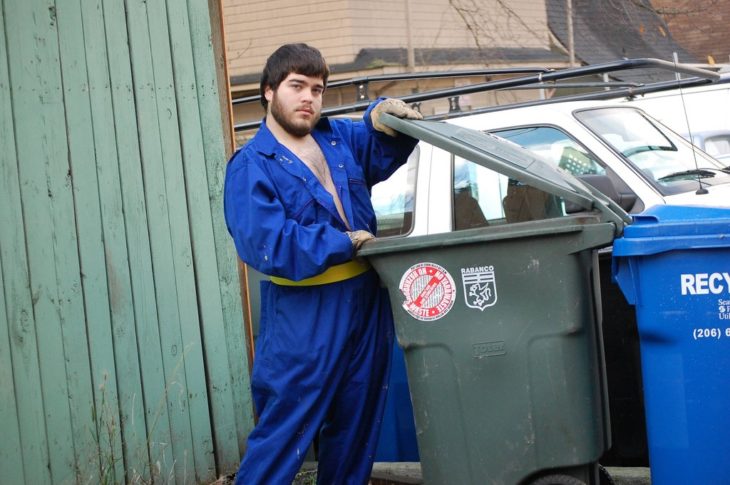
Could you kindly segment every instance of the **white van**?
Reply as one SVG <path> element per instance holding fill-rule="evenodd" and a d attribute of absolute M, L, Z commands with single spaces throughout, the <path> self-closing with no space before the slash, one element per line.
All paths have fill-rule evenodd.
<path fill-rule="evenodd" d="M 730 171 L 720 162 L 694 147 L 686 140 L 641 110 L 626 103 L 611 101 L 572 101 L 503 109 L 454 118 L 446 122 L 493 134 L 527 148 L 553 165 L 574 175 L 597 187 L 629 213 L 637 213 L 657 204 L 690 205 L 730 207 Z M 422 142 L 406 165 L 393 178 L 373 188 L 373 201 L 379 217 L 379 236 L 402 234 L 423 235 L 510 221 L 504 202 L 510 189 L 510 181 L 468 161 Z"/>
<path fill-rule="evenodd" d="M 678 133 L 683 134 L 720 130 L 730 131 L 730 72 L 721 73 L 721 79 L 714 83 L 702 86 L 649 93 L 626 99 L 625 103 L 642 109 Z"/>
<path fill-rule="evenodd" d="M 647 94 L 626 99 L 625 103 L 642 109 L 672 129 L 715 158 L 730 165 L 730 72 L 724 72 L 717 83 L 695 87 Z"/>

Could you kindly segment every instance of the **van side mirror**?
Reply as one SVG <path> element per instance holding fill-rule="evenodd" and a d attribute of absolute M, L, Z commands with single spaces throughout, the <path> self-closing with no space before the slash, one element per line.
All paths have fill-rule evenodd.
<path fill-rule="evenodd" d="M 638 198 L 636 194 L 628 188 L 628 186 L 621 187 L 621 192 L 618 191 L 615 185 L 609 176 L 605 175 L 586 174 L 575 177 L 587 184 L 592 186 L 614 202 L 627 212 L 630 212 L 636 203 Z M 578 205 L 567 200 L 565 204 L 565 209 L 567 213 L 574 213 L 583 211 L 584 209 Z"/>

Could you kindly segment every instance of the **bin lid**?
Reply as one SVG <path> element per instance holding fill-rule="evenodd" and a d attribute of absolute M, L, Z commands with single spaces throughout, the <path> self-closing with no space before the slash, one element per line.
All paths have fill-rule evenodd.
<path fill-rule="evenodd" d="M 704 206 L 684 206 L 656 205 L 639 214 L 633 215 L 633 223 L 626 228 L 622 237 L 614 241 L 613 252 L 614 256 L 634 256 L 655 254 L 673 250 L 694 249 L 721 247 L 730 247 L 730 209 Z"/>
<path fill-rule="evenodd" d="M 600 220 L 613 223 L 616 227 L 616 235 L 621 235 L 624 226 L 632 220 L 621 207 L 596 189 L 582 182 L 567 172 L 558 169 L 526 149 L 512 142 L 488 133 L 438 121 L 412 120 L 398 118 L 388 114 L 381 114 L 380 122 L 398 131 L 431 144 L 523 183 L 570 201 L 588 210 L 597 209 L 601 214 Z"/>

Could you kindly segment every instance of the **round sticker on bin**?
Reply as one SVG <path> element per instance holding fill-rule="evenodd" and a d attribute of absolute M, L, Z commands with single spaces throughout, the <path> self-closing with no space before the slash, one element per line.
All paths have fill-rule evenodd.
<path fill-rule="evenodd" d="M 399 288 L 406 298 L 402 307 L 413 317 L 422 321 L 431 321 L 439 319 L 446 315 L 452 308 L 455 300 L 456 288 L 452 276 L 440 265 L 429 262 L 423 262 L 410 267 L 403 275 L 399 284 Z"/>

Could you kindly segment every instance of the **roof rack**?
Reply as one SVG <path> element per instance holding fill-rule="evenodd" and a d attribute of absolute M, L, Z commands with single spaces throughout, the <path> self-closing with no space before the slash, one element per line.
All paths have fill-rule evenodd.
<path fill-rule="evenodd" d="M 429 120 L 441 120 L 470 115 L 480 114 L 508 109 L 574 101 L 601 100 L 606 100 L 622 98 L 632 98 L 644 94 L 680 88 L 688 88 L 711 84 L 710 80 L 702 78 L 687 78 L 679 81 L 665 81 L 647 84 L 640 84 L 607 91 L 598 91 L 572 95 L 560 96 L 555 98 L 543 99 L 478 108 L 467 111 L 451 110 L 449 112 L 425 117 Z M 730 83 L 730 76 L 722 81 Z"/>
<path fill-rule="evenodd" d="M 375 76 L 338 81 L 336 86 L 353 85 L 376 81 L 391 80 L 406 80 L 441 77 L 455 77 L 469 71 L 473 75 L 518 74 L 530 73 L 524 76 L 513 77 L 464 86 L 429 91 L 402 96 L 400 99 L 408 103 L 418 103 L 431 100 L 448 98 L 451 104 L 449 113 L 433 116 L 428 119 L 447 118 L 454 116 L 457 111 L 461 115 L 473 114 L 515 107 L 575 100 L 602 99 L 611 99 L 683 87 L 689 87 L 712 83 L 722 79 L 721 75 L 713 71 L 653 58 L 639 58 L 635 59 L 625 59 L 604 63 L 557 70 L 547 69 L 517 69 L 460 71 L 433 73 L 404 74 L 388 76 Z M 583 86 L 587 83 L 571 83 L 554 84 L 555 81 L 580 77 L 641 68 L 658 68 L 680 74 L 687 74 L 694 77 L 647 84 L 625 83 L 588 83 L 593 87 L 600 87 L 605 90 L 576 95 L 482 108 L 465 112 L 458 111 L 458 96 L 480 92 L 497 90 L 554 88 Z M 322 115 L 329 116 L 356 112 L 365 110 L 371 101 L 366 98 L 352 103 L 322 110 Z M 235 124 L 234 131 L 241 131 L 258 127 L 261 120 Z M 258 101 L 261 96 L 249 96 L 238 103 Z"/>
<path fill-rule="evenodd" d="M 524 74 L 546 72 L 552 71 L 547 68 L 532 68 L 526 67 L 524 68 L 482 69 L 429 72 L 407 73 L 384 75 L 364 76 L 329 82 L 327 84 L 327 89 L 346 86 L 356 86 L 357 90 L 356 101 L 363 101 L 368 100 L 367 89 L 369 84 L 377 82 L 408 81 L 413 80 L 464 77 L 489 76 L 511 74 Z M 234 105 L 260 101 L 261 94 L 237 98 L 232 100 L 232 104 Z"/>

